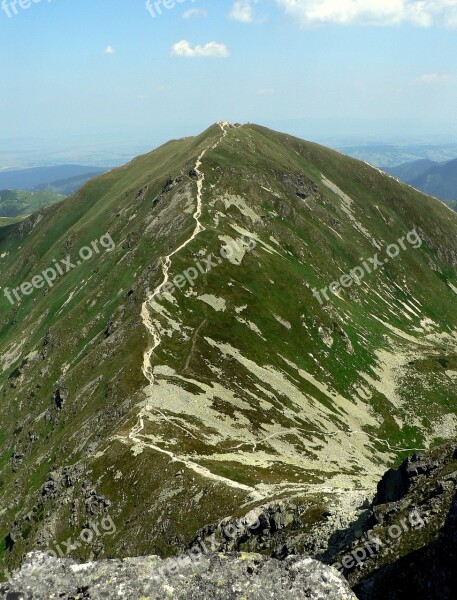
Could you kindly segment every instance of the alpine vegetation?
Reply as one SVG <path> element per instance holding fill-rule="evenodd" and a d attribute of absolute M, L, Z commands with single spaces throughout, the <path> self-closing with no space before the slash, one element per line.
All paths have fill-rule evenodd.
<path fill-rule="evenodd" d="M 45 287 L 52 288 L 57 280 L 72 270 L 81 265 L 82 261 L 89 261 L 95 254 L 99 254 L 103 248 L 107 252 L 111 252 L 115 249 L 115 244 L 109 233 L 101 236 L 99 240 L 92 241 L 89 246 L 85 246 L 80 249 L 78 254 L 80 258 L 76 263 L 73 263 L 70 255 L 67 255 L 64 259 L 58 260 L 54 258 L 52 260 L 53 266 L 48 267 L 41 272 L 41 274 L 33 276 L 30 280 L 22 283 L 14 289 L 4 288 L 4 294 L 10 303 L 14 304 L 21 301 L 21 295 L 28 296 L 32 295 L 34 291 Z"/>
<path fill-rule="evenodd" d="M 167 293 L 172 295 L 178 290 L 183 290 L 187 288 L 192 288 L 197 280 L 201 275 L 209 274 L 211 270 L 218 267 L 222 263 L 223 259 L 228 260 L 233 259 L 238 255 L 242 255 L 253 250 L 257 244 L 256 240 L 248 235 L 244 235 L 234 240 L 229 240 L 226 246 L 221 246 L 218 257 L 213 254 L 209 254 L 205 257 L 194 259 L 194 266 L 188 267 L 181 273 L 176 275 L 172 280 L 165 283 L 156 299 L 159 301 L 165 299 Z"/>
<path fill-rule="evenodd" d="M 403 249 L 404 252 L 408 247 L 405 242 L 407 241 L 412 248 L 417 249 L 421 247 L 423 242 L 415 228 L 397 240 L 397 243 L 390 243 L 385 249 L 388 258 L 379 258 L 379 253 L 374 254 L 373 256 L 366 259 L 360 258 L 361 264 L 353 268 L 347 273 L 342 275 L 338 281 L 332 282 L 328 287 L 324 287 L 318 292 L 314 287 L 313 292 L 314 297 L 318 300 L 321 305 L 324 305 L 324 300 L 329 301 L 329 292 L 337 296 L 344 289 L 350 288 L 354 284 L 361 285 L 365 276 L 370 275 L 378 270 L 383 268 L 389 263 L 390 259 L 394 259 L 398 257 Z"/>

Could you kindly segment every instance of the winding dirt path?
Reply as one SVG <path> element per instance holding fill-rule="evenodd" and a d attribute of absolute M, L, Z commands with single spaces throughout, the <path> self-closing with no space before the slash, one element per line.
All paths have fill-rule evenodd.
<path fill-rule="evenodd" d="M 263 500 L 266 496 L 258 492 L 255 488 L 242 484 L 230 479 L 217 475 L 199 464 L 180 456 L 173 454 L 173 453 L 145 440 L 144 437 L 139 437 L 144 428 L 144 419 L 148 412 L 147 408 L 142 409 L 138 417 L 138 423 L 134 426 L 129 434 L 129 439 L 133 442 L 140 448 L 148 448 L 164 454 L 170 458 L 172 462 L 180 463 L 189 469 L 206 478 L 246 492 L 250 495 L 252 501 Z"/>
<path fill-rule="evenodd" d="M 152 321 L 151 310 L 154 301 L 161 292 L 169 280 L 172 258 L 194 240 L 205 228 L 201 221 L 203 205 L 203 194 L 205 175 L 200 169 L 205 154 L 211 149 L 216 149 L 223 140 L 227 134 L 228 122 L 219 122 L 218 124 L 222 132 L 220 139 L 214 144 L 204 149 L 197 159 L 194 170 L 197 174 L 197 202 L 196 209 L 193 215 L 196 225 L 191 236 L 172 252 L 163 258 L 162 263 L 163 278 L 161 283 L 155 288 L 143 304 L 141 312 L 143 323 L 154 342 L 144 353 L 142 370 L 151 387 L 155 384 L 155 377 L 151 363 L 151 359 L 155 351 L 161 343 L 162 339 L 159 332 Z M 259 500 L 265 497 L 254 488 L 213 473 L 207 468 L 184 457 L 179 456 L 148 441 L 142 433 L 144 429 L 144 419 L 154 407 L 146 406 L 139 412 L 137 424 L 133 427 L 127 438 L 136 445 L 138 449 L 148 448 L 166 455 L 174 462 L 181 463 L 189 469 L 206 478 L 249 493 L 252 500 Z M 195 437 L 191 432 L 185 430 L 190 436 Z M 159 411 L 166 420 L 170 420 Z"/>
<path fill-rule="evenodd" d="M 196 209 L 193 215 L 196 225 L 192 235 L 175 250 L 163 258 L 162 265 L 163 280 L 152 292 L 143 304 L 141 312 L 143 323 L 153 339 L 153 343 L 149 349 L 144 354 L 142 371 L 145 377 L 152 386 L 154 383 L 154 374 L 151 365 L 151 357 L 161 342 L 161 338 L 159 333 L 152 321 L 149 308 L 154 300 L 160 293 L 169 280 L 169 274 L 172 263 L 172 257 L 176 255 L 195 239 L 205 228 L 200 219 L 201 219 L 203 204 L 203 190 L 205 177 L 204 173 L 200 170 L 204 156 L 210 149 L 216 149 L 223 140 L 227 134 L 226 128 L 230 125 L 226 122 L 219 122 L 218 124 L 223 134 L 217 143 L 204 149 L 197 159 L 194 170 L 197 174 L 197 204 Z"/>
<path fill-rule="evenodd" d="M 162 338 L 152 319 L 155 299 L 158 297 L 170 278 L 170 273 L 172 265 L 172 258 L 192 242 L 205 228 L 201 221 L 203 206 L 203 196 L 205 176 L 201 169 L 203 158 L 210 149 L 216 149 L 226 136 L 228 124 L 227 122 L 218 123 L 222 133 L 221 137 L 216 143 L 205 148 L 198 157 L 194 169 L 197 176 L 197 196 L 196 208 L 193 216 L 195 227 L 190 237 L 169 254 L 162 259 L 162 270 L 163 278 L 159 285 L 155 288 L 142 305 L 141 314 L 144 326 L 152 338 L 152 343 L 144 353 L 142 371 L 150 386 L 155 386 L 155 378 L 151 362 L 154 353 L 161 343 Z M 136 446 L 136 450 L 140 452 L 147 448 L 156 451 L 169 457 L 171 461 L 183 464 L 187 468 L 208 479 L 248 493 L 252 501 L 261 500 L 269 495 L 265 492 L 261 493 L 258 489 L 218 475 L 208 469 L 184 456 L 177 455 L 154 444 L 144 432 L 145 420 L 152 411 L 156 411 L 165 419 L 195 438 L 195 435 L 184 427 L 176 423 L 154 407 L 147 405 L 140 410 L 138 417 L 138 421 L 128 434 L 128 441 Z M 278 431 L 271 434 L 258 441 L 241 443 L 231 449 L 233 451 L 242 447 L 252 445 L 254 453 L 258 445 L 284 433 L 294 433 L 298 435 L 298 430 L 294 429 L 290 431 Z M 417 449 L 392 448 L 388 442 L 370 435 L 371 438 L 385 445 L 389 451 L 412 450 L 417 451 Z M 350 436 L 357 435 L 364 432 L 350 430 Z M 340 431 L 328 434 L 332 437 L 338 436 Z M 306 485 L 299 488 L 305 489 Z"/>

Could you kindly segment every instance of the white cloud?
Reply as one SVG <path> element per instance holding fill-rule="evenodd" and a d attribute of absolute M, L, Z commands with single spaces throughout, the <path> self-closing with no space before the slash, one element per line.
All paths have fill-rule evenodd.
<path fill-rule="evenodd" d="M 228 57 L 230 53 L 226 45 L 218 42 L 209 42 L 204 45 L 197 45 L 194 47 L 191 46 L 190 42 L 186 40 L 179 41 L 172 46 L 171 55 L 178 57 L 216 57 L 221 58 Z"/>
<path fill-rule="evenodd" d="M 257 94 L 260 95 L 274 95 L 276 91 L 274 88 L 263 88 L 258 90 L 257 89 Z"/>
<path fill-rule="evenodd" d="M 249 23 L 253 21 L 254 15 L 254 10 L 252 4 L 252 0 L 236 0 L 233 5 L 231 11 L 229 15 L 230 18 L 244 23 Z"/>
<path fill-rule="evenodd" d="M 430 85 L 436 83 L 448 83 L 453 81 L 454 79 L 452 76 L 447 74 L 430 73 L 428 74 L 424 74 L 420 76 L 417 80 L 418 82 Z"/>
<path fill-rule="evenodd" d="M 106 55 L 111 55 L 115 53 L 115 49 L 111 46 L 109 46 L 105 48 L 104 53 Z"/>
<path fill-rule="evenodd" d="M 417 26 L 428 27 L 435 25 L 450 27 L 457 27 L 457 0 L 276 0 L 277 4 L 286 11 L 286 13 L 295 18 L 304 26 L 315 24 L 332 23 L 343 25 L 351 24 L 389 26 L 398 25 L 402 23 L 409 23 Z"/>
<path fill-rule="evenodd" d="M 186 20 L 190 20 L 190 19 L 202 17 L 202 18 L 206 17 L 208 13 L 205 10 L 197 8 L 192 8 L 187 10 L 182 14 L 182 18 Z"/>

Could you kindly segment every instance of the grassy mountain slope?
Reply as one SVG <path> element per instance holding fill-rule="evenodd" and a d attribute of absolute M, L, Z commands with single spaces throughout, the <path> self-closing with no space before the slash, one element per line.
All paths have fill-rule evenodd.
<path fill-rule="evenodd" d="M 439 203 L 367 165 L 337 152 L 253 125 L 238 127 L 218 124 L 197 137 L 174 141 L 90 182 L 72 198 L 0 231 L 1 296 L 0 301 L 0 436 L 1 536 L 5 563 L 14 565 L 32 547 L 46 548 L 69 537 L 95 515 L 108 511 L 117 525 L 116 533 L 71 553 L 81 557 L 155 553 L 166 555 L 186 546 L 201 526 L 231 513 L 240 514 L 267 500 L 296 495 L 315 505 L 353 488 L 370 489 L 386 467 L 417 448 L 429 447 L 456 434 L 455 383 L 457 366 L 456 333 L 457 215 Z M 56 281 L 51 289 L 39 289 L 12 307 L 4 294 L 69 254 L 76 261 L 79 249 L 107 233 L 115 240 L 115 250 L 96 254 Z M 385 258 L 386 246 L 399 240 L 415 227 L 425 241 L 420 248 L 408 247 L 375 273 L 321 305 L 313 294 L 376 253 Z M 166 273 L 170 281 L 212 253 L 214 267 L 174 291 L 157 296 Z M 237 242 L 239 248 L 226 259 L 220 252 L 244 237 L 254 243 Z"/>
<path fill-rule="evenodd" d="M 3 227 L 17 223 L 22 221 L 27 216 L 20 216 L 18 217 L 0 217 L 0 228 Z"/>

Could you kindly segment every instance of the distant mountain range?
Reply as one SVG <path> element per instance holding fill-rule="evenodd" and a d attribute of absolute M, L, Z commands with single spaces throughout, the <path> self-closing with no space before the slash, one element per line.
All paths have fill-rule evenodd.
<path fill-rule="evenodd" d="M 70 195 L 90 179 L 99 174 L 106 172 L 109 169 L 101 167 L 92 167 L 76 165 L 61 165 L 52 167 L 40 167 L 18 170 L 0 171 L 0 189 L 11 189 L 31 191 L 42 191 L 45 189 L 66 195 Z"/>
<path fill-rule="evenodd" d="M 385 169 L 385 171 L 402 181 L 429 195 L 434 196 L 448 203 L 457 209 L 457 159 L 441 163 L 429 160 L 420 160 L 405 164 L 389 169 Z"/>
<path fill-rule="evenodd" d="M 402 144 L 398 145 L 386 144 L 362 144 L 358 145 L 340 145 L 334 147 L 339 151 L 354 158 L 365 161 L 377 167 L 385 170 L 409 163 L 427 161 L 438 163 L 442 163 L 457 159 L 457 144 L 448 144 L 444 145 L 434 144 Z"/>

